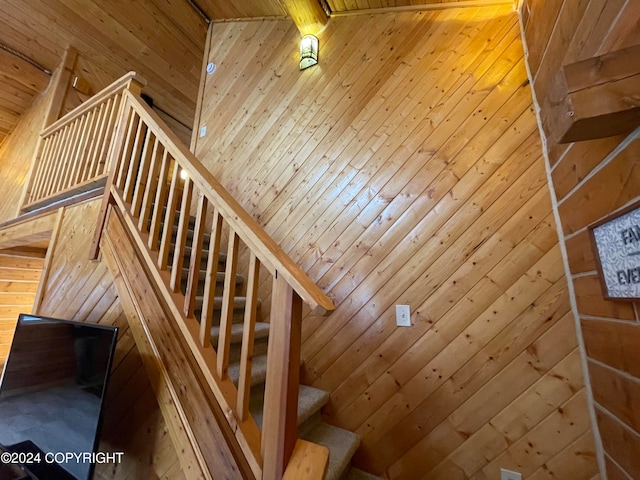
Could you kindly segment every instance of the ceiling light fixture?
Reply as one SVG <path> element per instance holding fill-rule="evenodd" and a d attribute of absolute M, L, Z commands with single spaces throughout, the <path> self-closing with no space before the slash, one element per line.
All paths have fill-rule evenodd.
<path fill-rule="evenodd" d="M 319 41 L 318 38 L 311 34 L 307 34 L 302 37 L 300 44 L 300 70 L 303 70 L 317 64 L 318 62 Z"/>

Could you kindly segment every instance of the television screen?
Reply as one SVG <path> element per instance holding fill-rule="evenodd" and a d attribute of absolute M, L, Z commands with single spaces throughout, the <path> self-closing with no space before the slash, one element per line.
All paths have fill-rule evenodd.
<path fill-rule="evenodd" d="M 18 321 L 10 351 L 0 379 L 0 444 L 5 452 L 16 453 L 14 460 L 27 460 L 19 467 L 27 470 L 35 477 L 51 479 L 90 479 L 93 471 L 92 454 L 97 450 L 101 411 L 117 337 L 117 328 L 26 315 L 22 314 Z"/>

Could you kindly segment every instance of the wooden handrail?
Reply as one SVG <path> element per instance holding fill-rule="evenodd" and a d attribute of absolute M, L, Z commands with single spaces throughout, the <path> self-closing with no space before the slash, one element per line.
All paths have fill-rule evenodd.
<path fill-rule="evenodd" d="M 92 97 L 54 122 L 40 133 L 41 137 L 45 137 L 67 125 L 102 103 L 106 99 L 111 97 L 116 93 L 129 88 L 135 81 L 142 87 L 146 86 L 146 80 L 135 72 L 129 72 L 124 75 L 102 90 L 97 93 Z"/>
<path fill-rule="evenodd" d="M 277 271 L 315 313 L 325 315 L 331 312 L 335 308 L 333 303 L 324 293 L 259 225 L 234 198 L 187 148 L 172 131 L 163 126 L 164 124 L 157 114 L 146 104 L 130 92 L 125 92 L 125 96 L 142 120 L 157 136 L 165 144 L 165 148 L 186 172 L 197 188 L 205 194 L 219 210 L 234 231 L 239 234 L 268 270 L 273 274 Z"/>

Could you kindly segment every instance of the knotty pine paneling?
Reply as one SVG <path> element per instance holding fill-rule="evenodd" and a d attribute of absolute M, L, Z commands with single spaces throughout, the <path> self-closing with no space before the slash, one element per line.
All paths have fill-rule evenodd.
<path fill-rule="evenodd" d="M 30 166 L 37 144 L 37 140 L 44 123 L 53 90 L 52 85 L 36 98 L 29 108 L 23 113 L 10 136 L 0 146 L 0 184 L 2 188 L 2 201 L 0 205 L 0 223 L 13 219 L 17 216 L 24 185 L 26 181 Z"/>
<path fill-rule="evenodd" d="M 638 462 L 628 461 L 629 456 L 637 458 L 637 441 L 640 430 L 636 419 L 639 406 L 632 400 L 636 397 L 640 373 L 636 366 L 640 361 L 640 353 L 633 339 L 638 337 L 640 329 L 637 307 L 630 303 L 603 299 L 587 229 L 588 226 L 624 206 L 640 200 L 638 193 L 640 185 L 638 154 L 640 147 L 640 130 L 631 134 L 564 145 L 547 144 L 551 170 L 552 188 L 558 201 L 558 207 L 575 295 L 577 310 L 582 319 L 581 323 L 600 433 L 604 449 L 604 462 L 609 478 L 640 478 Z M 529 13 L 525 35 L 534 88 L 539 103 L 543 105 L 551 81 L 561 66 L 640 43 L 640 4 L 623 0 L 527 0 L 524 7 Z"/>
<path fill-rule="evenodd" d="M 16 125 L 20 117 L 27 109 L 35 97 L 49 84 L 49 75 L 20 58 L 0 49 L 0 82 L 3 86 L 0 90 L 0 147 Z"/>
<path fill-rule="evenodd" d="M 459 2 L 472 3 L 465 0 L 378 0 L 326 0 L 332 12 L 338 12 L 353 11 L 367 9 L 407 7 L 418 8 L 421 6 L 431 6 L 436 7 L 442 3 L 454 3 Z M 477 4 L 485 4 L 490 3 L 479 0 Z"/>
<path fill-rule="evenodd" d="M 100 199 L 65 209 L 58 240 L 53 250 L 47 277 L 44 296 L 37 313 L 41 315 L 70 320 L 116 326 L 120 329 L 104 413 L 100 451 L 120 451 L 125 453 L 122 464 L 97 465 L 95 477 L 101 480 L 122 479 L 161 478 L 181 480 L 185 477 L 180 468 L 175 448 L 170 438 L 140 356 L 129 328 L 110 273 L 104 263 L 88 261 L 88 254 L 100 206 Z"/>
<path fill-rule="evenodd" d="M 19 313 L 31 313 L 34 304 L 36 292 L 44 263 L 42 256 L 31 254 L 23 254 L 11 251 L 0 252 L 0 372 L 10 349 L 17 320 Z"/>
<path fill-rule="evenodd" d="M 214 23 L 209 58 L 219 68 L 205 83 L 201 121 L 208 134 L 197 142 L 197 155 L 221 182 L 334 300 L 338 309 L 326 319 L 307 314 L 303 326 L 306 382 L 331 392 L 331 401 L 324 413 L 326 420 L 360 433 L 363 443 L 354 460 L 358 467 L 392 478 L 494 478 L 501 466 L 539 478 L 565 474 L 565 478 L 590 479 L 598 474 L 575 335 L 540 141 L 525 67 L 517 15 L 507 6 L 332 18 L 320 37 L 320 65 L 300 73 L 297 65 L 298 33 L 293 23 L 283 20 Z M 395 327 L 395 304 L 411 305 L 412 328 Z"/>
<path fill-rule="evenodd" d="M 207 26 L 205 22 L 187 2 L 159 2 L 151 0 L 142 0 L 134 2 L 116 2 L 105 0 L 7 0 L 0 4 L 0 42 L 26 55 L 53 72 L 67 46 L 76 47 L 80 56 L 106 74 L 91 76 L 92 86 L 96 92 L 129 71 L 136 71 L 148 81 L 147 93 L 154 98 L 155 103 L 183 123 L 191 127 L 194 114 Z"/>

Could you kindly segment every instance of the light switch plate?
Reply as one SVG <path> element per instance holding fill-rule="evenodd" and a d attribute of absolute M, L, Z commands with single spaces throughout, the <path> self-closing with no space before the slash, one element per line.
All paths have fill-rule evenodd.
<path fill-rule="evenodd" d="M 501 479 L 499 480 L 522 480 L 522 475 L 519 473 L 504 469 L 501 469 Z"/>
<path fill-rule="evenodd" d="M 205 136 L 207 131 L 207 129 L 206 125 L 202 126 L 201 125 L 199 136 L 201 138 Z"/>
<path fill-rule="evenodd" d="M 396 320 L 397 326 L 411 327 L 410 309 L 410 305 L 396 305 Z"/>

